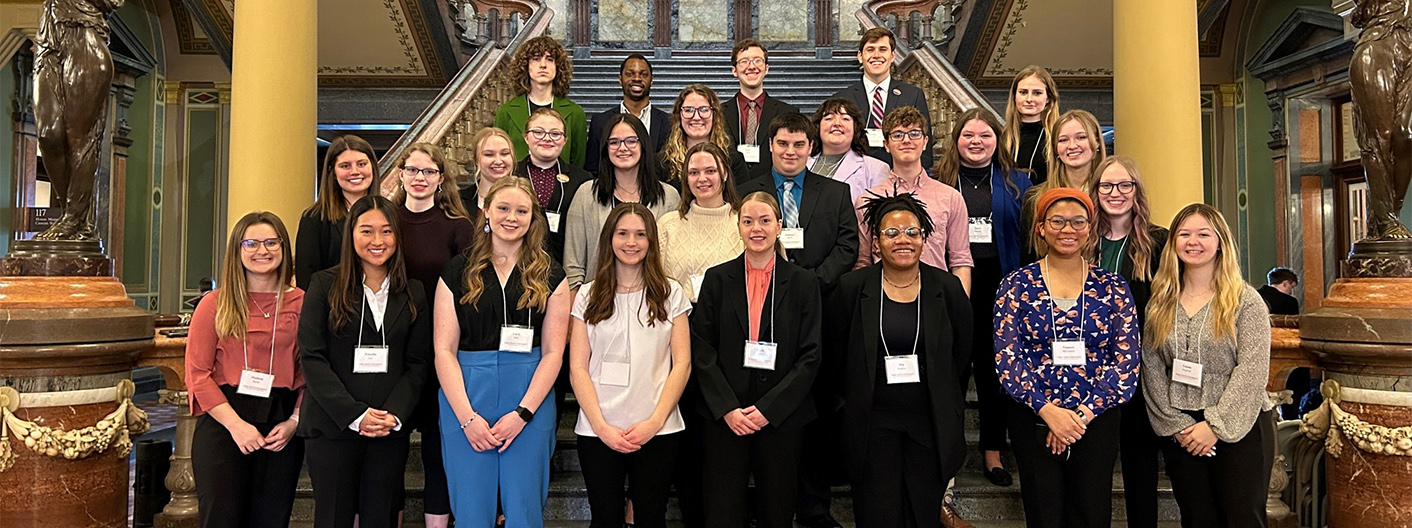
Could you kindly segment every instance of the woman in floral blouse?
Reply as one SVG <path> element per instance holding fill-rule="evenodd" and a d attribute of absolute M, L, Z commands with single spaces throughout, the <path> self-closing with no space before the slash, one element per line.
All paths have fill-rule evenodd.
<path fill-rule="evenodd" d="M 1125 279 L 1082 257 L 1095 209 L 1089 196 L 1075 189 L 1053 188 L 1039 197 L 1031 238 L 1042 260 L 1016 270 L 1000 284 L 994 315 L 996 363 L 1000 383 L 1017 404 L 1008 416 L 1008 426 L 1020 473 L 1022 496 L 1028 527 L 1109 527 L 1111 522 L 1112 473 L 1118 450 L 1120 404 L 1132 396 L 1138 381 L 1140 349 L 1136 309 Z"/>

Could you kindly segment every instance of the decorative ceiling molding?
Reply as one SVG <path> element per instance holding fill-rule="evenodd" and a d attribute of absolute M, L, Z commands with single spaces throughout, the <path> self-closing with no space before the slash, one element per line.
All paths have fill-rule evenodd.
<path fill-rule="evenodd" d="M 209 55 L 216 54 L 216 50 L 204 33 L 197 35 L 199 27 L 196 23 L 192 14 L 187 9 L 182 0 L 170 0 L 170 6 L 178 36 L 179 50 L 181 54 Z"/>
<path fill-rule="evenodd" d="M 1229 0 L 1209 0 L 1213 4 L 1220 3 L 1220 10 L 1209 22 L 1205 22 L 1205 11 L 1199 10 L 1199 16 L 1198 25 L 1199 33 L 1202 37 L 1198 44 L 1199 57 L 1219 57 L 1222 51 L 1226 26 L 1231 8 Z"/>
<path fill-rule="evenodd" d="M 205 34 L 207 42 L 226 65 L 229 69 L 232 63 L 233 13 L 233 4 L 222 0 L 181 0 L 188 13 Z"/>
<path fill-rule="evenodd" d="M 1022 33 L 1053 31 L 1056 24 L 1038 24 L 1027 18 L 1027 13 L 1033 6 L 1050 5 L 1037 3 L 1053 0 L 995 0 L 988 5 L 978 3 L 970 24 L 979 35 L 973 40 L 967 37 L 963 42 L 963 52 L 969 51 L 969 57 L 962 58 L 958 52 L 958 60 L 965 62 L 966 75 L 976 87 L 984 89 L 1008 88 L 1014 76 L 1024 64 L 1038 63 L 1046 67 L 1061 88 L 1107 89 L 1112 87 L 1111 58 L 1107 64 L 1081 65 L 1054 65 L 1038 59 L 1026 59 L 1023 55 L 1034 50 L 1017 49 L 1017 35 Z M 1068 32 L 1077 31 L 1082 34 L 1086 28 L 1065 27 Z"/>

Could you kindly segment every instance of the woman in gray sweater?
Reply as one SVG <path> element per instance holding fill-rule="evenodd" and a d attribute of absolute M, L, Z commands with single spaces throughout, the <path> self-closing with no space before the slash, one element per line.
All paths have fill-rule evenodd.
<path fill-rule="evenodd" d="M 1178 213 L 1171 226 L 1171 239 L 1162 253 L 1162 262 L 1152 287 L 1145 328 L 1142 384 L 1154 433 L 1173 438 L 1162 449 L 1184 527 L 1265 527 L 1266 478 L 1274 461 L 1271 446 L 1274 433 L 1270 402 L 1266 394 L 1271 335 L 1267 308 L 1256 290 L 1242 279 L 1230 228 L 1217 210 L 1206 204 L 1191 204 Z"/>

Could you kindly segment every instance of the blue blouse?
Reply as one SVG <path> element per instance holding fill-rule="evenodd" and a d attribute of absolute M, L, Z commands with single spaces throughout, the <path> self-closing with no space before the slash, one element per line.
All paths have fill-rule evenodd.
<path fill-rule="evenodd" d="M 1037 412 L 1047 403 L 1070 409 L 1084 404 L 1096 415 L 1129 399 L 1139 383 L 1140 353 L 1140 332 L 1135 305 L 1127 283 L 1121 276 L 1090 263 L 1079 302 L 1066 312 L 1052 303 L 1043 280 L 1040 263 L 1036 262 L 1016 270 L 1001 282 L 994 312 L 994 345 L 999 381 L 1012 398 Z M 1061 339 L 1083 338 L 1087 361 L 1081 366 L 1062 366 L 1052 364 L 1052 343 L 1056 335 Z"/>

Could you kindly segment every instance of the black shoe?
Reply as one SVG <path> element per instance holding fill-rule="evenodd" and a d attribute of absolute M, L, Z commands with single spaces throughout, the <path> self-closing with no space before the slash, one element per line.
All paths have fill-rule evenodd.
<path fill-rule="evenodd" d="M 1013 485 L 1013 479 L 1009 471 L 1000 466 L 995 468 L 989 468 L 983 471 L 985 478 L 990 482 L 995 485 L 1003 487 L 1007 487 Z"/>
<path fill-rule="evenodd" d="M 841 524 L 829 514 L 825 513 L 820 515 L 802 519 L 798 519 L 796 523 L 805 528 L 842 528 Z"/>

